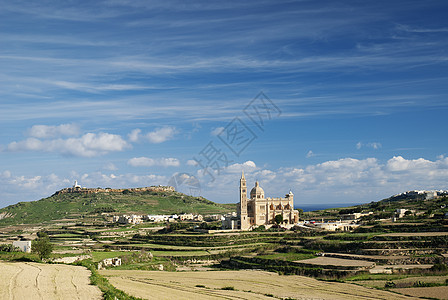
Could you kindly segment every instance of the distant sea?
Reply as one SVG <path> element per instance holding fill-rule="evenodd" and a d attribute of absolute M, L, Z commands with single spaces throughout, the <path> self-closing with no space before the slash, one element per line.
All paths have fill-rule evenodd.
<path fill-rule="evenodd" d="M 295 205 L 295 209 L 299 209 L 297 208 L 303 209 L 304 212 L 312 211 L 317 210 L 321 210 L 325 209 L 334 208 L 347 207 L 362 204 L 364 203 L 317 203 L 315 204 L 297 204 Z"/>

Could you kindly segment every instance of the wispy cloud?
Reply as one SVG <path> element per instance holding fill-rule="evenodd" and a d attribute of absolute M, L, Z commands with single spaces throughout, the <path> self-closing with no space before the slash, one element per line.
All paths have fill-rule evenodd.
<path fill-rule="evenodd" d="M 378 142 L 371 142 L 365 143 L 359 142 L 356 144 L 356 148 L 359 150 L 364 147 L 371 148 L 377 150 L 381 148 L 382 148 L 382 144 Z"/>
<path fill-rule="evenodd" d="M 436 28 L 422 28 L 412 27 L 407 25 L 401 24 L 400 24 L 396 26 L 397 30 L 415 33 L 441 33 L 448 32 L 448 27 Z"/>
<path fill-rule="evenodd" d="M 62 136 L 75 136 L 79 134 L 80 130 L 79 126 L 75 124 L 62 124 L 57 126 L 41 125 L 36 125 L 32 126 L 28 133 L 31 137 L 45 139 L 57 137 Z"/>
<path fill-rule="evenodd" d="M 174 158 L 164 158 L 156 159 L 145 157 L 138 157 L 128 160 L 128 165 L 130 165 L 134 167 L 150 167 L 154 166 L 171 167 L 176 167 L 180 166 L 180 162 L 178 159 Z"/>

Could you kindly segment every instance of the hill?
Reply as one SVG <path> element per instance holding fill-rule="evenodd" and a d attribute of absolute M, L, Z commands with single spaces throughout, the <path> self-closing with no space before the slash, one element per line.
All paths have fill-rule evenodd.
<path fill-rule="evenodd" d="M 443 219 L 446 213 L 448 213 L 448 195 L 447 191 L 443 191 L 436 193 L 431 193 L 431 197 L 427 197 L 429 192 L 408 191 L 382 200 L 348 207 L 333 208 L 309 212 L 304 213 L 304 217 L 308 219 L 318 218 L 327 219 L 339 219 L 343 214 L 362 213 L 367 213 L 372 212 L 373 214 L 363 217 L 364 221 L 390 218 L 397 215 L 397 210 L 408 211 L 409 217 L 413 216 L 414 219 L 419 219 L 423 220 L 427 218 Z"/>
<path fill-rule="evenodd" d="M 27 202 L 22 202 L 0 209 L 0 225 L 25 224 L 31 224 L 47 222 L 63 219 L 72 219 L 75 221 L 81 219 L 86 221 L 89 219 L 94 220 L 102 217 L 101 213 L 130 214 L 176 214 L 185 213 L 206 214 L 225 213 L 236 210 L 235 204 L 221 204 L 215 203 L 202 197 L 196 197 L 190 196 L 174 191 L 153 191 L 149 190 L 141 191 L 129 189 L 117 191 L 102 191 L 94 193 L 58 192 L 51 196 L 37 201 Z"/>

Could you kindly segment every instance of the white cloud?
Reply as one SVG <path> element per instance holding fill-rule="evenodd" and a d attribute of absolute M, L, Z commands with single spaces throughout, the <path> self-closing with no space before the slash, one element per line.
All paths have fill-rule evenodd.
<path fill-rule="evenodd" d="M 195 160 L 188 160 L 187 163 L 188 166 L 197 166 L 198 164 L 199 163 Z"/>
<path fill-rule="evenodd" d="M 171 167 L 176 167 L 180 165 L 180 163 L 178 159 L 174 158 L 166 158 L 154 159 L 146 157 L 139 157 L 137 158 L 133 158 L 129 160 L 128 159 L 128 164 L 135 167 L 150 167 L 154 166 Z"/>
<path fill-rule="evenodd" d="M 307 158 L 311 158 L 312 157 L 316 155 L 312 152 L 314 151 L 309 150 L 306 156 Z"/>
<path fill-rule="evenodd" d="M 203 195 L 214 201 L 230 203 L 238 201 L 238 182 L 243 168 L 250 189 L 257 179 L 269 197 L 277 197 L 282 196 L 292 189 L 295 195 L 295 202 L 300 208 L 300 203 L 325 202 L 329 203 L 366 202 L 375 201 L 404 191 L 418 189 L 448 189 L 448 158 L 442 156 L 433 161 L 422 158 L 414 159 L 407 159 L 400 156 L 395 156 L 385 162 L 381 162 L 375 158 L 358 159 L 350 158 L 344 158 L 301 167 L 280 168 L 271 170 L 257 166 L 253 161 L 233 164 L 219 172 L 211 170 L 216 180 L 212 182 L 207 174 L 203 174 L 198 169 L 196 177 L 199 178 Z M 0 191 L 3 201 L 17 202 L 18 197 L 22 200 L 34 200 L 38 197 L 44 197 L 50 195 L 56 190 L 73 185 L 74 180 L 87 187 L 112 187 L 120 188 L 166 184 L 169 178 L 156 174 L 138 175 L 132 174 L 106 173 L 98 172 L 79 174 L 72 172 L 66 177 L 54 174 L 46 175 L 38 174 L 26 175 L 17 175 L 7 170 L 0 170 Z M 144 157 L 129 160 L 128 164 L 138 166 L 175 166 L 179 163 L 177 159 L 170 158 L 162 159 L 152 159 Z"/>
<path fill-rule="evenodd" d="M 79 135 L 80 130 L 78 126 L 74 124 L 62 124 L 58 126 L 36 125 L 32 126 L 28 133 L 31 137 L 43 139 L 53 138 L 63 136 L 75 136 Z"/>
<path fill-rule="evenodd" d="M 371 142 L 373 143 L 369 143 L 368 146 L 369 146 L 376 150 L 377 149 L 381 148 L 382 146 L 382 144 L 377 142 Z"/>
<path fill-rule="evenodd" d="M 443 156 L 434 161 L 422 158 L 416 159 L 406 159 L 398 155 L 385 162 L 381 162 L 375 158 L 357 159 L 349 158 L 327 161 L 298 168 L 291 167 L 272 170 L 256 167 L 255 163 L 250 161 L 242 164 L 234 164 L 217 172 L 216 170 L 212 173 L 215 177 L 215 181 L 208 181 L 210 177 L 199 170 L 197 175 L 201 180 L 204 194 L 210 193 L 210 197 L 216 197 L 227 203 L 238 201 L 237 188 L 239 177 L 243 168 L 250 188 L 257 179 L 269 197 L 278 197 L 292 189 L 296 196 L 296 204 L 316 202 L 337 202 L 341 203 L 354 202 L 367 202 L 379 200 L 404 191 L 418 189 L 448 189 L 448 159 Z"/>
<path fill-rule="evenodd" d="M 78 138 L 59 139 L 47 140 L 42 140 L 32 137 L 22 141 L 10 143 L 7 147 L 9 151 L 32 151 L 55 152 L 63 154 L 86 157 L 92 157 L 106 154 L 109 152 L 122 151 L 130 146 L 129 144 L 118 135 L 106 133 L 88 133 Z"/>
<path fill-rule="evenodd" d="M 358 142 L 356 145 L 356 147 L 358 150 L 362 148 L 362 147 L 366 147 L 371 148 L 376 150 L 381 148 L 382 146 L 382 144 L 378 142 L 371 142 L 363 144 L 364 143 Z"/>
<path fill-rule="evenodd" d="M 133 142 L 137 142 L 139 140 L 141 131 L 140 129 L 136 129 L 132 130 L 132 132 L 128 134 L 129 141 Z"/>
<path fill-rule="evenodd" d="M 146 136 L 151 143 L 161 143 L 171 139 L 176 133 L 176 128 L 171 126 L 168 126 L 164 127 L 148 133 Z"/>
<path fill-rule="evenodd" d="M 240 173 L 244 170 L 246 172 L 250 172 L 256 170 L 257 168 L 256 164 L 252 161 L 247 161 L 241 164 L 236 163 L 228 166 L 229 167 L 225 168 L 225 171 L 231 173 Z"/>
<path fill-rule="evenodd" d="M 214 129 L 211 131 L 211 135 L 213 136 L 216 136 L 220 134 L 224 129 L 224 127 L 218 127 Z"/>
<path fill-rule="evenodd" d="M 422 158 L 417 159 L 413 160 L 407 160 L 400 156 L 395 156 L 387 161 L 387 166 L 389 170 L 394 172 L 405 171 L 428 170 L 435 167 L 436 163 Z M 444 160 L 440 160 L 438 161 L 442 161 Z"/>
<path fill-rule="evenodd" d="M 110 162 L 111 163 L 106 163 L 108 164 L 104 165 L 103 169 L 113 171 L 115 171 L 119 169 L 114 165 L 116 164 L 114 164 Z"/>
<path fill-rule="evenodd" d="M 1 177 L 6 178 L 10 178 L 11 176 L 11 172 L 7 170 L 5 171 L 1 173 L 0 172 Z"/>

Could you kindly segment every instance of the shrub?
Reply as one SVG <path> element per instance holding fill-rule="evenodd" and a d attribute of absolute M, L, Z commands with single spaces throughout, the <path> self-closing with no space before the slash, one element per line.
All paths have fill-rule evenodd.
<path fill-rule="evenodd" d="M 396 284 L 392 281 L 387 281 L 385 284 L 385 288 L 395 288 L 396 286 Z"/>
<path fill-rule="evenodd" d="M 33 241 L 32 242 L 32 252 L 37 253 L 40 259 L 49 258 L 53 250 L 53 246 L 50 241 L 47 235 L 44 237 L 40 237 Z"/>

